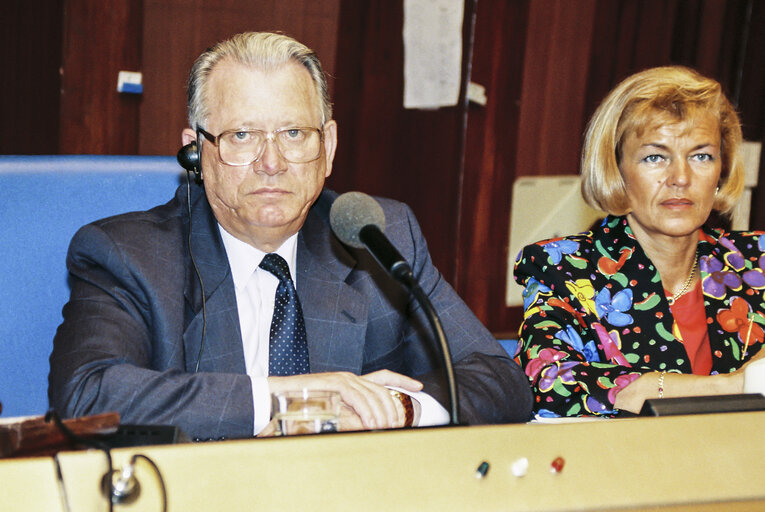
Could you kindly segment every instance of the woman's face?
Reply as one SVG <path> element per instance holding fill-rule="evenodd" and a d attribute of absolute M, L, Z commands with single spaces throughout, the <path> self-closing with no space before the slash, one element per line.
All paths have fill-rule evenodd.
<path fill-rule="evenodd" d="M 708 112 L 702 112 L 692 118 L 678 122 L 663 122 L 657 117 L 641 134 L 633 133 L 627 134 L 622 145 L 622 155 L 619 167 L 626 186 L 629 207 L 628 218 L 631 228 L 640 239 L 642 234 L 657 239 L 664 237 L 681 237 L 693 234 L 706 220 L 711 212 L 722 169 L 721 138 L 719 123 L 716 116 Z"/>

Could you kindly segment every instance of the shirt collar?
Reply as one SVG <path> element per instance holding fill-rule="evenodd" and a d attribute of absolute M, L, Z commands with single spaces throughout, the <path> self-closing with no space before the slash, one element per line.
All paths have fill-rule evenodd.
<path fill-rule="evenodd" d="M 237 238 L 228 232 L 218 223 L 218 226 L 227 255 L 235 287 L 239 290 L 244 288 L 252 275 L 256 270 L 266 253 Z M 274 252 L 280 255 L 287 261 L 293 281 L 295 281 L 296 271 L 295 272 L 296 262 L 297 232 L 291 236 Z"/>

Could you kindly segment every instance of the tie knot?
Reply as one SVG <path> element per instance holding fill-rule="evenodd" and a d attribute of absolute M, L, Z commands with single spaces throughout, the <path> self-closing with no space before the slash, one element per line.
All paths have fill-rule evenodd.
<path fill-rule="evenodd" d="M 277 277 L 281 281 L 291 281 L 291 278 L 288 265 L 285 259 L 275 253 L 267 253 L 258 267 L 268 271 Z"/>

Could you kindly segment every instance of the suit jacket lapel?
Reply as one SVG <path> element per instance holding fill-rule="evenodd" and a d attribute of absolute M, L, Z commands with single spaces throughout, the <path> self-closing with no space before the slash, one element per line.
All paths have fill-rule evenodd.
<path fill-rule="evenodd" d="M 235 291 L 228 261 L 216 222 L 206 199 L 202 187 L 192 186 L 191 245 L 192 262 L 189 254 L 186 255 L 187 275 L 185 293 L 187 316 L 190 320 L 184 333 L 185 358 L 187 371 L 194 371 L 199 359 L 199 371 L 246 373 Z M 184 187 L 180 187 L 178 197 L 182 204 L 186 203 Z M 203 323 L 205 341 L 200 355 L 203 333 Z M 194 268 L 194 261 L 199 272 L 199 277 Z M 203 314 L 202 293 L 205 297 Z M 182 240 L 185 247 L 188 240 Z"/>
<path fill-rule="evenodd" d="M 297 289 L 304 315 L 309 349 L 311 372 L 340 371 L 360 372 L 363 364 L 363 353 L 369 310 L 369 300 L 349 285 L 356 260 L 331 232 L 328 223 L 328 210 L 335 195 L 324 191 L 309 213 L 305 224 L 298 237 L 297 260 Z M 204 286 L 206 317 L 205 340 L 200 362 L 200 371 L 246 372 L 234 286 L 225 250 L 213 215 L 201 187 L 192 187 L 191 249 Z M 202 288 L 187 254 L 187 282 L 185 293 L 190 319 L 184 334 L 187 371 L 194 371 L 199 354 L 202 337 Z M 177 198 L 185 204 L 185 187 Z"/>
<path fill-rule="evenodd" d="M 363 364 L 363 352 L 370 306 L 367 298 L 350 286 L 353 278 L 352 270 L 356 264 L 355 259 L 330 231 L 327 212 L 335 195 L 325 191 L 311 210 L 298 238 L 297 259 L 297 289 L 304 315 L 309 349 L 310 368 L 312 372 L 341 371 L 360 372 Z"/>

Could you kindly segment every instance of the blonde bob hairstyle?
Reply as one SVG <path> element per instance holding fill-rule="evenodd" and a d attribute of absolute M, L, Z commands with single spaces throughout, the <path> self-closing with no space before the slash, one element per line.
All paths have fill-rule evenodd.
<path fill-rule="evenodd" d="M 627 213 L 629 209 L 625 183 L 620 171 L 621 149 L 627 135 L 634 133 L 638 135 L 658 125 L 686 121 L 709 111 L 717 118 L 720 127 L 722 168 L 720 181 L 713 208 L 726 216 L 730 214 L 743 189 L 744 176 L 743 165 L 739 150 L 743 139 L 738 114 L 723 93 L 719 83 L 686 67 L 672 66 L 648 69 L 628 77 L 614 88 L 596 110 L 587 128 L 581 162 L 582 194 L 587 203 L 610 214 L 619 215 Z"/>

